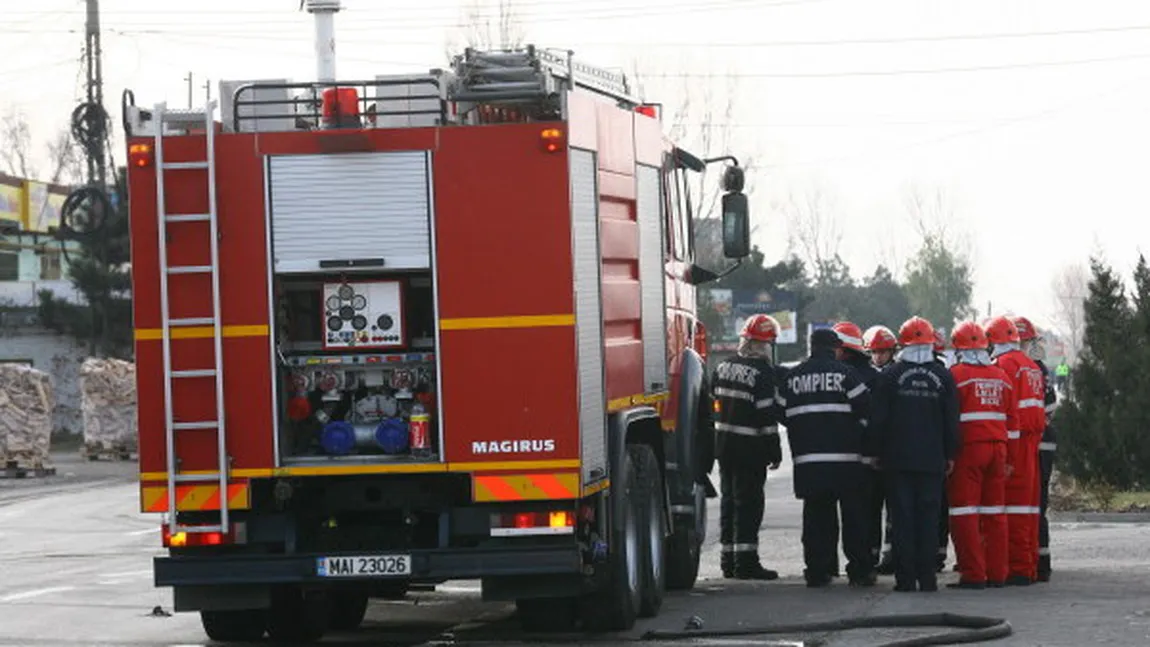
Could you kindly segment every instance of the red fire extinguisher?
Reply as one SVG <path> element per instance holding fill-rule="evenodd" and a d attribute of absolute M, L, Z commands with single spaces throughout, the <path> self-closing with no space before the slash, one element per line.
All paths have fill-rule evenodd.
<path fill-rule="evenodd" d="M 422 404 L 417 401 L 412 406 L 409 428 L 410 439 L 409 443 L 413 456 L 420 457 L 430 456 L 431 451 L 430 428 L 430 415 Z"/>

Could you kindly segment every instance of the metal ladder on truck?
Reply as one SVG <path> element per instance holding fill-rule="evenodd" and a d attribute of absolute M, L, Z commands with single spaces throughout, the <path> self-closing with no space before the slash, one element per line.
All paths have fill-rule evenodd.
<path fill-rule="evenodd" d="M 541 99 L 554 95 L 565 87 L 580 87 L 614 99 L 629 110 L 644 104 L 633 92 L 624 73 L 574 60 L 573 52 L 542 49 L 529 45 L 519 50 L 500 50 L 484 51 L 468 48 L 453 61 L 453 70 L 459 85 L 456 95 L 448 97 L 456 101 L 475 102 Z"/>
<path fill-rule="evenodd" d="M 157 198 L 163 369 L 169 527 L 171 533 L 229 532 L 228 488 L 229 472 L 224 400 L 220 295 L 219 230 L 217 222 L 214 112 L 218 102 L 212 99 L 200 110 L 167 110 L 166 103 L 155 104 L 153 115 L 155 130 L 154 146 Z M 172 318 L 170 311 L 169 278 L 172 274 L 205 274 L 211 275 L 212 311 L 210 316 L 195 318 Z M 168 226 L 174 222 L 209 222 L 210 265 L 169 266 L 167 250 Z M 211 325 L 214 344 L 213 367 L 208 369 L 171 370 L 171 334 L 173 329 Z M 219 483 L 220 524 L 181 526 L 177 522 L 177 487 L 185 483 Z M 217 437 L 218 473 L 204 475 L 180 473 L 176 450 L 176 436 L 182 431 L 215 429 Z M 173 380 L 209 379 L 214 379 L 216 410 L 215 420 L 177 422 L 173 417 Z M 207 170 L 207 213 L 168 213 L 165 202 L 165 173 Z M 186 162 L 167 162 L 164 156 L 165 125 L 181 129 L 204 127 L 206 160 Z"/>

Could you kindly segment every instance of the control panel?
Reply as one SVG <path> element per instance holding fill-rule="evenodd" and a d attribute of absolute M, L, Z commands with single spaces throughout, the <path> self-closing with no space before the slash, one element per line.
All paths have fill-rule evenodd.
<path fill-rule="evenodd" d="M 403 284 L 398 281 L 356 281 L 324 284 L 322 293 L 324 320 L 324 349 L 359 348 L 390 348 L 403 347 L 407 344 L 402 305 L 403 301 Z"/>

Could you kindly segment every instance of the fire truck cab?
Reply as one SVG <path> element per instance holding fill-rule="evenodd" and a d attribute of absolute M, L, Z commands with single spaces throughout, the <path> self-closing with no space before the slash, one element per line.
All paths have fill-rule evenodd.
<path fill-rule="evenodd" d="M 214 640 L 319 639 L 328 629 L 352 629 L 362 621 L 369 597 L 403 597 L 412 585 L 480 578 L 485 600 L 514 600 L 528 628 L 629 629 L 637 616 L 657 614 L 665 589 L 694 586 L 705 529 L 710 427 L 702 326 L 695 315 L 695 286 L 717 275 L 694 264 L 689 177 L 708 165 L 665 139 L 656 108 L 633 97 L 624 76 L 531 46 L 515 51 L 465 51 L 444 71 L 337 82 L 333 62 L 321 56 L 318 82 L 220 82 L 222 102 L 193 112 L 137 107 L 126 92 L 142 510 L 164 514 L 163 541 L 170 554 L 155 559 L 155 585 L 174 588 L 176 611 L 200 611 L 205 631 Z M 747 203 L 737 162 L 724 174 L 723 235 L 726 256 L 741 260 L 749 251 Z M 309 2 L 317 18 L 317 42 L 328 42 L 337 1 Z"/>

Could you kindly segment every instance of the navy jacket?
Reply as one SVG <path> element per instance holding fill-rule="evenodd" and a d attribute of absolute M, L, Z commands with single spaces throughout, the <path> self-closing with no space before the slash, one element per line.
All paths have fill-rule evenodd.
<path fill-rule="evenodd" d="M 866 424 L 868 394 L 865 386 L 851 367 L 835 359 L 830 350 L 813 352 L 809 359 L 791 369 L 784 378 L 779 397 L 794 465 L 794 492 L 799 499 L 825 492 L 838 493 L 859 486 L 865 470 L 862 461 L 864 450 L 863 428 Z"/>
<path fill-rule="evenodd" d="M 1057 395 L 1051 375 L 1049 370 L 1045 363 L 1039 360 L 1034 360 L 1043 374 L 1045 386 L 1044 403 L 1047 416 L 1047 423 L 1041 440 L 1040 451 L 1047 452 L 1056 452 L 1057 435 L 1055 429 L 1051 422 L 1051 414 L 1055 408 L 1057 400 Z"/>
<path fill-rule="evenodd" d="M 959 446 L 959 406 L 956 386 L 951 373 L 938 362 L 916 363 L 899 360 L 880 373 L 875 383 L 871 404 L 871 418 L 881 469 L 888 470 L 939 473 L 945 473 L 946 461 L 953 460 Z"/>
<path fill-rule="evenodd" d="M 736 356 L 718 364 L 713 375 L 713 396 L 716 402 L 714 424 L 717 454 L 724 463 L 758 466 L 782 462 L 782 455 L 778 432 L 779 408 L 777 403 L 778 369 L 764 359 Z"/>

